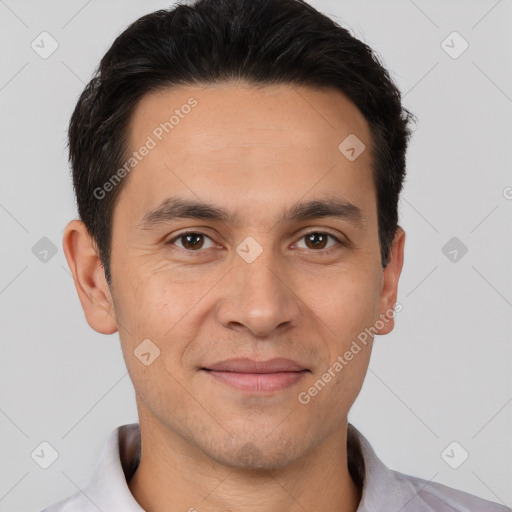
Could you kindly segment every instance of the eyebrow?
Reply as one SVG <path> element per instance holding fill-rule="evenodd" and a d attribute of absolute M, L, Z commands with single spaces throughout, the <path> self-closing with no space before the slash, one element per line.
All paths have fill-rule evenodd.
<path fill-rule="evenodd" d="M 225 208 L 220 206 L 199 201 L 177 197 L 168 197 L 156 208 L 146 213 L 137 228 L 143 231 L 150 230 L 160 225 L 180 219 L 191 219 L 217 221 L 229 224 L 240 224 L 240 212 L 232 212 Z M 326 198 L 294 203 L 285 213 L 283 220 L 290 222 L 297 222 L 322 218 L 330 217 L 351 222 L 361 227 L 365 224 L 362 209 L 347 200 L 336 198 Z"/>

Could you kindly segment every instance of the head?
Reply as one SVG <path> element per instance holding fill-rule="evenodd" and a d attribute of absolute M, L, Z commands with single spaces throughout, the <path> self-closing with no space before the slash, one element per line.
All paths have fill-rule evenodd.
<path fill-rule="evenodd" d="M 398 224 L 398 201 L 405 175 L 405 155 L 413 116 L 401 104 L 400 93 L 372 49 L 302 0 L 202 0 L 142 16 L 117 37 L 78 101 L 69 128 L 69 151 L 80 220 L 70 222 L 64 235 L 64 248 L 89 325 L 105 335 L 119 331 L 125 361 L 135 388 L 141 420 L 157 423 L 216 460 L 233 465 L 283 466 L 311 450 L 343 424 L 363 382 L 369 361 L 373 334 L 388 334 L 395 324 L 392 316 L 403 259 L 404 233 Z M 234 356 L 262 360 L 286 356 L 306 369 L 299 381 L 286 389 L 263 395 L 240 392 L 210 377 L 209 366 Z M 317 383 L 327 371 L 333 377 L 323 387 Z M 340 356 L 345 362 L 341 370 L 332 367 Z M 373 326 L 363 344 L 361 334 Z M 352 350 L 349 361 L 342 356 Z"/>

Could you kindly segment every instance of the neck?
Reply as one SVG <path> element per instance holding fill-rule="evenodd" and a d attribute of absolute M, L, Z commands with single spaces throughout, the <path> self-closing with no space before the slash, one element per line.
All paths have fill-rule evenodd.
<path fill-rule="evenodd" d="M 348 470 L 347 451 L 347 422 L 307 454 L 285 467 L 277 469 L 249 469 L 227 466 L 217 462 L 175 433 L 164 427 L 158 422 L 147 417 L 140 417 L 141 441 L 141 460 L 136 472 L 128 483 L 131 493 L 144 510 L 155 512 L 174 510 L 209 512 L 232 510 L 243 510 L 249 512 L 282 512 L 303 512 L 307 510 L 322 510 L 328 512 L 356 512 L 361 498 L 361 489 L 354 483 Z"/>

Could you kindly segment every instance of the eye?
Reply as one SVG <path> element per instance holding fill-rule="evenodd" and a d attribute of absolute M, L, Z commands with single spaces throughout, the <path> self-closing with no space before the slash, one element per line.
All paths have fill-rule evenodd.
<path fill-rule="evenodd" d="M 212 239 L 204 233 L 192 231 L 188 231 L 179 234 L 168 241 L 166 245 L 176 245 L 178 248 L 188 252 L 201 252 L 201 249 L 207 249 L 214 246 Z M 301 247 L 321 254 L 331 252 L 332 247 L 337 245 L 345 245 L 337 237 L 329 233 L 320 231 L 312 231 L 301 236 L 298 240 L 305 240 L 306 247 Z M 210 240 L 210 246 L 205 245 L 205 240 Z M 334 241 L 331 245 L 327 245 L 330 239 Z"/>
<path fill-rule="evenodd" d="M 204 234 L 203 233 L 190 231 L 191 232 L 185 232 L 180 234 L 167 242 L 167 244 L 175 245 L 174 244 L 175 241 L 182 240 L 181 245 L 176 245 L 181 249 L 193 252 L 199 252 L 199 249 L 204 249 L 210 247 L 205 247 L 204 240 L 207 239 L 213 242 L 211 238 Z"/>
<path fill-rule="evenodd" d="M 316 252 L 322 253 L 325 252 L 331 252 L 328 250 L 337 244 L 342 246 L 343 244 L 338 238 L 333 235 L 329 233 L 318 231 L 312 231 L 301 236 L 300 240 L 305 240 L 306 245 L 305 249 L 310 249 Z M 335 241 L 335 243 L 329 246 L 327 245 L 329 238 Z"/>

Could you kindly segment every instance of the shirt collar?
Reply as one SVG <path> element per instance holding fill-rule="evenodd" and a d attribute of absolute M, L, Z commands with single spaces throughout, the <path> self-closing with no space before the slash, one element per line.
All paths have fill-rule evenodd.
<path fill-rule="evenodd" d="M 405 512 L 415 508 L 414 500 L 418 494 L 417 490 L 405 480 L 400 479 L 400 474 L 388 468 L 377 456 L 367 439 L 349 422 L 347 432 L 347 448 L 349 471 L 358 485 L 362 482 L 362 494 L 360 503 L 356 512 L 383 512 L 391 510 Z"/>
<path fill-rule="evenodd" d="M 144 512 L 131 493 L 127 484 L 138 467 L 141 450 L 140 428 L 138 422 L 118 427 L 111 433 L 104 446 L 92 479 L 83 492 L 91 503 L 101 510 L 122 510 L 126 512 Z M 405 509 L 418 493 L 412 487 L 401 485 L 395 472 L 386 467 L 377 456 L 368 441 L 350 422 L 347 429 L 347 449 L 349 470 L 353 478 L 362 489 L 362 496 L 357 512 L 374 512 Z"/>

